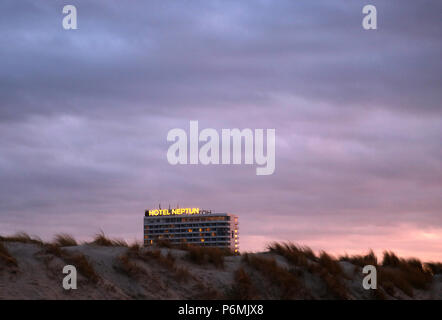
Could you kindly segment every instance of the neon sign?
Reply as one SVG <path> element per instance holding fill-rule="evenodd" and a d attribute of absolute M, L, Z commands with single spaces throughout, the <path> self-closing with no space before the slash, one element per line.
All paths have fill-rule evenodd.
<path fill-rule="evenodd" d="M 146 210 L 145 215 L 148 216 L 159 216 L 178 215 L 187 214 L 189 215 L 194 214 L 198 214 L 202 213 L 199 208 L 179 208 L 177 209 L 162 209 Z"/>

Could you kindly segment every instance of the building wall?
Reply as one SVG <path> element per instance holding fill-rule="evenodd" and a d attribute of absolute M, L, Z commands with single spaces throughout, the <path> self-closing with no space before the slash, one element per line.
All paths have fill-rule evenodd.
<path fill-rule="evenodd" d="M 144 244 L 147 246 L 154 245 L 159 241 L 165 240 L 169 241 L 173 244 L 180 244 L 184 243 L 196 245 L 213 247 L 228 248 L 235 252 L 239 252 L 239 239 L 238 216 L 230 214 L 221 213 L 217 214 L 199 214 L 172 216 L 144 216 Z"/>

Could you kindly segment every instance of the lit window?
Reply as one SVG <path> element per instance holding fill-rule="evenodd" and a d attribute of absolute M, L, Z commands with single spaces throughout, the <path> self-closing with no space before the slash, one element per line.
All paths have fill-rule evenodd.
<path fill-rule="evenodd" d="M 204 239 L 201 239 L 201 242 L 204 242 Z"/>

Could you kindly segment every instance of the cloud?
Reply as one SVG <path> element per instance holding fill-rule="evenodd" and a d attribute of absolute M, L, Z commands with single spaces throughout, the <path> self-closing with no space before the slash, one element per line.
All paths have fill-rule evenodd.
<path fill-rule="evenodd" d="M 332 3 L 328 1 L 188 1 L 184 2 L 134 1 L 129 5 L 116 1 L 71 1 L 78 9 L 78 31 L 62 30 L 62 4 L 56 1 L 6 1 L 0 3 L 0 62 L 0 216 L 2 233 L 25 229 L 48 236 L 59 230 L 67 230 L 83 238 L 101 228 L 129 238 L 139 233 L 143 210 L 160 202 L 204 207 L 239 213 L 245 249 L 265 239 L 307 239 L 313 243 L 330 236 L 344 247 L 347 233 L 360 234 L 368 241 L 378 236 L 379 225 L 388 225 L 395 230 L 405 224 L 417 234 L 433 234 L 437 237 L 415 237 L 421 248 L 439 240 L 442 183 L 441 42 L 440 2 L 434 1 L 372 2 L 378 7 L 378 31 L 364 31 L 361 26 L 363 1 Z M 190 120 L 198 120 L 201 128 L 275 128 L 277 135 L 276 172 L 271 177 L 256 177 L 254 166 L 170 166 L 166 160 L 168 129 L 187 128 Z M 392 231 L 389 246 L 399 234 Z M 433 233 L 425 231 L 432 226 L 437 229 Z"/>

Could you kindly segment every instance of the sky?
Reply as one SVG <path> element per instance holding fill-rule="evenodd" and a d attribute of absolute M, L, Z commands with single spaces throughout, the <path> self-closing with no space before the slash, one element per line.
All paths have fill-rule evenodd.
<path fill-rule="evenodd" d="M 261 251 L 271 241 L 289 241 L 338 254 L 364 253 L 371 248 L 379 254 L 386 249 L 425 260 L 442 260 L 442 36 L 442 1 L 366 1 L 249 0 L 121 1 L 113 0 L 65 1 L 3 0 L 0 4 L 0 234 L 9 235 L 21 230 L 48 240 L 58 233 L 70 233 L 79 239 L 88 240 L 101 229 L 109 236 L 133 241 L 142 239 L 144 210 L 162 205 L 205 208 L 240 215 L 240 251 Z M 276 169 L 273 175 L 257 176 L 253 165 L 169 165 L 166 156 L 171 143 L 166 140 L 168 131 L 174 128 L 188 129 L 190 120 L 198 120 L 200 128 L 276 129 Z M 62 9 L 65 4 L 75 5 L 78 13 L 78 30 L 64 30 Z M 362 25 L 362 6 L 376 5 L 378 30 L 363 30 Z"/>

